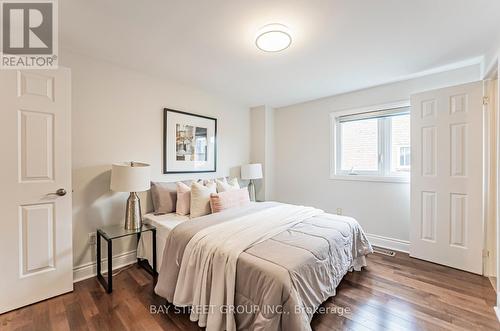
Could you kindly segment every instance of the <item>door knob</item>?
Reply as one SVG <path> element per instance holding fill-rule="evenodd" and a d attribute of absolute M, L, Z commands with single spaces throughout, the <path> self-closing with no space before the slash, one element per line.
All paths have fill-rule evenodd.
<path fill-rule="evenodd" d="M 54 195 L 63 196 L 67 194 L 67 191 L 65 189 L 61 188 L 56 191 L 57 192 L 46 194 L 49 195 Z"/>

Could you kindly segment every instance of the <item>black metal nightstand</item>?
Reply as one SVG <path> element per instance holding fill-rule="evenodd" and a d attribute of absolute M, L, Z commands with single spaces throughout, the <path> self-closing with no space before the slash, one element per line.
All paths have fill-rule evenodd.
<path fill-rule="evenodd" d="M 107 293 L 112 293 L 112 240 L 122 238 L 127 236 L 136 235 L 138 244 L 143 232 L 152 231 L 152 244 L 153 248 L 152 255 L 152 267 L 149 265 L 147 260 L 137 258 L 138 265 L 142 267 L 155 278 L 157 276 L 156 263 L 156 227 L 149 224 L 143 224 L 141 228 L 133 230 L 127 230 L 121 225 L 110 226 L 98 229 L 96 233 L 97 249 L 97 278 L 105 289 Z M 107 241 L 108 269 L 107 282 L 101 273 L 101 237 Z"/>

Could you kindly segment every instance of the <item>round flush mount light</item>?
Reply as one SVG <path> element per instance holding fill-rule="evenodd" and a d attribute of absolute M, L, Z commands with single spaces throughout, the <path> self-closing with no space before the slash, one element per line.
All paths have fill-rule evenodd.
<path fill-rule="evenodd" d="M 291 45 L 292 41 L 291 35 L 289 30 L 286 26 L 281 24 L 273 23 L 274 24 L 269 24 L 263 27 L 258 31 L 255 42 L 256 46 L 261 50 L 267 52 L 278 52 L 283 50 L 287 48 Z"/>

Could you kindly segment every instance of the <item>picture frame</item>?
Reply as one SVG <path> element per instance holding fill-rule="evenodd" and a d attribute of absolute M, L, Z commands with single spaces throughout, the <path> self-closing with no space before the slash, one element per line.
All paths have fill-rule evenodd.
<path fill-rule="evenodd" d="M 167 108 L 164 108 L 163 135 L 163 174 L 186 173 L 199 173 L 216 172 L 217 162 L 217 119 L 210 117 Z"/>

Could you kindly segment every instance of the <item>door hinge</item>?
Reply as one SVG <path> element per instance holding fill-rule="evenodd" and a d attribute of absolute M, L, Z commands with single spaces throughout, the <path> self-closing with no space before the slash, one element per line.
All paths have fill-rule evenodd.
<path fill-rule="evenodd" d="M 489 103 L 489 96 L 483 96 L 483 105 L 488 105 Z"/>
<path fill-rule="evenodd" d="M 483 258 L 489 257 L 489 251 L 485 249 L 483 249 L 482 252 L 482 257 L 485 257 Z"/>

